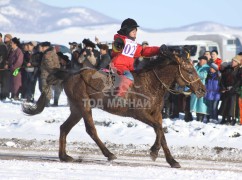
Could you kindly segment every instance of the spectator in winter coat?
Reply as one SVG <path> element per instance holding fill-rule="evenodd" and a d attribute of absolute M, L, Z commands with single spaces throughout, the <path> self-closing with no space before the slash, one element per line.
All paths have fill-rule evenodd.
<path fill-rule="evenodd" d="M 219 58 L 218 57 L 218 51 L 216 50 L 212 50 L 211 53 L 212 62 L 218 65 L 218 69 L 220 70 L 220 66 L 222 62 L 223 61 Z"/>
<path fill-rule="evenodd" d="M 99 55 L 99 52 L 98 52 L 94 49 L 96 46 L 93 42 L 88 39 L 85 39 L 82 41 L 84 45 L 84 48 L 81 50 L 79 59 L 78 60 L 79 63 L 83 64 L 84 69 L 85 68 L 87 67 L 96 69 L 97 65 L 98 64 L 97 59 Z"/>
<path fill-rule="evenodd" d="M 102 44 L 98 46 L 100 49 L 100 59 L 98 60 L 97 69 L 108 69 L 109 67 L 109 65 L 111 61 L 111 59 L 108 53 L 108 49 L 109 49 L 108 45 L 104 44 Z"/>
<path fill-rule="evenodd" d="M 240 78 L 239 96 L 239 122 L 241 126 L 242 124 L 242 58 L 240 59 L 240 63 L 241 65 L 239 71 L 241 72 L 239 73 L 241 77 Z M 242 57 L 242 52 L 240 53 L 239 53 Z"/>
<path fill-rule="evenodd" d="M 242 56 L 238 55 L 236 55 L 232 60 L 232 61 L 231 65 L 227 66 L 224 70 L 222 74 L 221 83 L 221 90 L 222 94 L 221 101 L 221 107 L 220 105 L 219 113 L 222 117 L 221 125 L 222 124 L 227 123 L 233 125 L 235 125 L 239 112 L 238 113 L 239 106 L 238 108 L 239 89 L 241 80 L 240 63 Z"/>
<path fill-rule="evenodd" d="M 71 63 L 68 56 L 63 54 L 63 53 L 58 52 L 57 54 L 59 59 L 60 65 L 60 69 L 65 70 L 70 70 L 71 68 Z M 53 106 L 57 107 L 58 105 L 60 95 L 63 90 L 63 85 L 62 83 L 58 83 L 58 84 L 52 86 L 54 97 L 54 102 Z"/>
<path fill-rule="evenodd" d="M 31 54 L 31 61 L 30 59 L 31 63 L 30 66 L 33 67 L 34 67 L 33 82 L 33 84 L 31 86 L 31 92 L 34 96 L 35 92 L 35 89 L 37 81 L 38 81 L 38 84 L 40 92 L 42 91 L 42 87 L 40 75 L 41 74 L 40 69 L 43 53 L 39 50 L 40 48 L 40 46 L 39 45 L 35 45 L 36 42 L 34 41 L 32 41 L 28 43 L 28 47 L 29 51 L 33 52 Z M 30 100 L 32 101 L 35 99 Z"/>
<path fill-rule="evenodd" d="M 44 91 L 47 95 L 48 101 L 47 99 L 46 105 L 47 107 L 50 106 L 50 100 L 52 96 L 52 94 L 51 89 L 48 89 L 47 82 L 47 80 L 46 82 L 48 76 L 52 71 L 52 70 L 56 68 L 60 68 L 60 65 L 59 60 L 54 47 L 51 46 L 50 42 L 43 42 L 39 45 L 42 47 L 43 55 L 41 63 L 41 75 L 42 87 L 42 91 Z"/>
<path fill-rule="evenodd" d="M 37 42 L 33 41 L 26 43 L 27 48 L 25 53 L 24 51 L 24 55 L 23 71 L 22 75 L 24 76 L 23 81 L 24 98 L 28 99 L 27 100 L 27 102 L 33 102 L 34 98 L 34 95 L 37 78 L 37 74 L 38 68 L 35 63 L 36 59 L 36 50 L 34 49 L 37 45 Z M 40 63 L 37 64 L 40 65 Z"/>
<path fill-rule="evenodd" d="M 20 41 L 15 36 L 11 41 L 11 46 L 12 50 L 10 53 L 8 61 L 8 65 L 11 73 L 10 80 L 10 86 L 11 98 L 18 100 L 19 98 L 20 89 L 22 85 L 22 81 L 21 76 L 20 69 L 23 63 L 23 55 L 22 50 L 18 47 L 20 47 Z"/>
<path fill-rule="evenodd" d="M 146 47 L 144 48 L 139 44 L 135 41 L 137 33 L 137 29 L 139 26 L 135 20 L 128 18 L 123 21 L 121 25 L 121 29 L 114 35 L 114 39 L 112 51 L 112 58 L 111 67 L 120 75 L 120 79 L 118 91 L 116 95 L 116 99 L 119 99 L 124 102 L 125 100 L 125 96 L 126 92 L 133 83 L 134 79 L 130 71 L 134 71 L 134 63 L 135 59 L 141 56 L 148 57 L 154 56 L 159 54 L 159 47 Z"/>
<path fill-rule="evenodd" d="M 77 72 L 83 67 L 83 64 L 79 62 L 79 57 L 80 55 L 78 51 L 74 51 L 72 54 L 71 61 L 71 67 L 72 71 Z"/>
<path fill-rule="evenodd" d="M 78 48 L 78 44 L 75 42 L 69 42 L 70 48 L 69 48 L 72 54 L 74 51 L 80 51 Z"/>
<path fill-rule="evenodd" d="M 24 98 L 28 101 L 26 102 L 33 102 L 34 95 L 34 91 L 36 83 L 34 81 L 34 74 L 35 68 L 32 64 L 32 57 L 34 53 L 34 47 L 37 46 L 37 42 L 32 41 L 24 44 L 24 59 L 22 73 L 22 83 L 23 81 L 22 90 L 22 98 Z"/>
<path fill-rule="evenodd" d="M 7 83 L 8 84 L 7 80 L 8 81 L 6 74 L 8 74 L 7 68 L 5 71 L 4 69 L 7 62 L 8 52 L 6 45 L 3 43 L 2 39 L 2 35 L 0 32 L 0 70 L 1 68 L 0 73 L 0 100 L 3 100 L 7 98 L 8 96 L 9 91 L 6 87 Z"/>
<path fill-rule="evenodd" d="M 10 34 L 5 34 L 4 39 L 4 44 L 6 45 L 7 49 L 7 58 L 4 63 L 4 69 L 6 69 L 6 70 L 2 72 L 4 77 L 3 83 L 2 86 L 2 91 L 4 95 L 3 94 L 4 99 L 10 97 L 10 82 L 11 72 L 7 69 L 9 69 L 8 62 L 9 57 L 10 53 L 12 50 L 11 43 L 12 35 Z"/>
<path fill-rule="evenodd" d="M 210 121 L 217 123 L 218 121 L 218 105 L 220 98 L 220 77 L 218 73 L 218 65 L 217 65 L 214 63 L 213 62 L 210 66 L 210 70 L 207 77 L 206 82 L 206 94 L 204 98 L 206 99 L 208 108 L 208 114 L 207 119 L 208 123 Z"/>
<path fill-rule="evenodd" d="M 196 112 L 197 117 L 197 121 L 199 121 L 203 122 L 204 120 L 205 115 L 207 115 L 207 107 L 208 109 L 206 102 L 204 101 L 204 97 L 198 98 L 197 98 L 195 94 L 192 94 L 191 96 L 190 107 L 190 111 L 192 112 Z M 202 56 L 197 59 L 199 59 L 199 63 L 195 66 L 195 68 L 203 84 L 205 85 L 206 78 L 207 78 L 210 67 L 209 66 L 207 63 L 208 59 L 206 56 Z"/>
<path fill-rule="evenodd" d="M 211 59 L 211 52 L 209 51 L 205 51 L 204 53 L 204 57 L 205 55 L 208 59 L 208 64 L 209 66 L 212 62 L 213 64 L 213 59 Z"/>

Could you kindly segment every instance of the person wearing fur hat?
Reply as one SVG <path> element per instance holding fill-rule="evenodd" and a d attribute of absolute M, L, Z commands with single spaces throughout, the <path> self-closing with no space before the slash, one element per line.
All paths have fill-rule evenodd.
<path fill-rule="evenodd" d="M 149 57 L 154 56 L 159 54 L 159 47 L 151 47 L 147 46 L 143 49 L 142 45 L 137 43 L 136 41 L 137 29 L 139 26 L 135 20 L 130 18 L 127 18 L 122 22 L 120 30 L 114 35 L 114 40 L 112 50 L 112 61 L 110 65 L 112 69 L 116 71 L 120 75 L 120 79 L 118 91 L 116 95 L 116 98 L 125 101 L 125 98 L 126 92 L 133 83 L 134 79 L 130 71 L 134 71 L 134 63 L 135 59 L 141 57 L 139 56 Z"/>
<path fill-rule="evenodd" d="M 56 53 L 55 47 L 51 46 L 51 43 L 46 41 L 46 42 L 39 43 L 41 47 L 43 52 L 43 56 L 41 62 L 41 73 L 40 77 L 41 77 L 42 88 L 42 92 L 45 92 L 47 95 L 46 107 L 50 106 L 50 100 L 52 96 L 52 93 L 50 89 L 48 89 L 47 82 L 47 78 L 49 74 L 54 70 L 52 69 L 60 68 L 60 65 L 58 57 Z"/>
<path fill-rule="evenodd" d="M 60 67 L 60 69 L 67 70 L 71 70 L 71 61 L 70 61 L 68 56 L 63 54 L 64 53 L 58 52 L 57 54 L 59 59 Z M 58 105 L 60 95 L 63 90 L 63 85 L 62 83 L 58 83 L 52 86 L 53 92 L 53 94 L 54 102 L 52 106 L 57 107 Z"/>
<path fill-rule="evenodd" d="M 21 49 L 20 48 L 20 41 L 18 38 L 14 37 L 11 41 L 11 46 L 12 50 L 10 53 L 8 60 L 8 66 L 10 70 L 11 74 L 10 79 L 10 86 L 11 98 L 18 100 L 19 98 L 20 89 L 22 85 L 22 76 L 20 72 L 20 69 L 23 63 L 23 54 Z"/>
<path fill-rule="evenodd" d="M 221 90 L 222 94 L 221 101 L 221 105 L 219 111 L 219 115 L 223 116 L 222 117 L 222 121 L 219 123 L 223 124 L 227 123 L 231 125 L 235 125 L 236 123 L 236 118 L 238 118 L 239 113 L 238 109 L 239 109 L 238 103 L 239 93 L 239 89 L 241 82 L 241 76 L 240 65 L 242 57 L 242 56 L 238 55 L 236 55 L 232 60 L 231 64 L 226 67 L 222 73 L 221 84 Z"/>
<path fill-rule="evenodd" d="M 207 122 L 212 121 L 210 122 L 218 123 L 218 105 L 220 98 L 220 77 L 218 67 L 218 65 L 214 63 L 211 63 L 210 65 L 210 69 L 205 83 L 206 89 L 206 93 L 205 98 L 207 103 L 208 109 L 208 111 Z"/>
<path fill-rule="evenodd" d="M 99 56 L 100 55 L 98 51 L 94 49 L 96 47 L 95 42 L 94 44 L 91 40 L 87 39 L 84 39 L 82 42 L 84 45 L 83 49 L 81 50 L 80 55 L 78 61 L 79 63 L 83 65 L 83 67 L 87 67 L 91 68 L 96 69 L 97 65 L 98 64 L 97 59 Z"/>

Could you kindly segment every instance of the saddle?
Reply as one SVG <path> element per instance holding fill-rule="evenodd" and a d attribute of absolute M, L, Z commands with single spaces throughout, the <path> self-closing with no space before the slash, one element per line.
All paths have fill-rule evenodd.
<path fill-rule="evenodd" d="M 102 68 L 98 71 L 98 72 L 104 75 L 105 75 L 106 78 L 104 79 L 103 77 L 103 83 L 104 83 L 106 87 L 113 88 L 117 87 L 117 83 L 118 83 L 120 78 L 118 74 L 116 72 L 115 73 L 113 69 L 109 68 L 110 69 Z"/>

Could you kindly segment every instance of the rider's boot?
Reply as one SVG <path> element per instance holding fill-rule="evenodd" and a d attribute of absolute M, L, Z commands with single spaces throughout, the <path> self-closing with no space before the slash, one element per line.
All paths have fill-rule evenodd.
<path fill-rule="evenodd" d="M 118 87 L 117 93 L 114 99 L 115 99 L 116 102 L 119 103 L 123 106 L 124 106 L 127 104 L 127 100 L 126 97 L 125 99 L 126 93 L 131 86 L 132 86 L 133 82 L 133 81 L 129 79 L 125 76 L 121 75 L 120 78 L 119 89 Z"/>

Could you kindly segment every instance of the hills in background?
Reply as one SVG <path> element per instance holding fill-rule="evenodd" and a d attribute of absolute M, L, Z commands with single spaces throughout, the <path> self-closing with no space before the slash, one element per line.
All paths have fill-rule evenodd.
<path fill-rule="evenodd" d="M 82 7 L 72 8 L 60 8 L 46 5 L 36 0 L 0 0 L 0 31 L 12 32 L 27 33 L 42 33 L 60 30 L 70 27 L 79 27 L 88 26 L 120 23 L 120 21 L 114 19 L 90 9 Z"/>
<path fill-rule="evenodd" d="M 40 2 L 36 0 L 0 0 L 0 31 L 3 32 L 30 33 L 43 33 L 61 30 L 66 28 L 75 27 L 88 27 L 100 25 L 119 24 L 121 23 L 121 21 L 107 16 L 91 9 L 83 7 L 69 8 L 62 8 L 50 6 Z M 188 31 L 207 32 L 224 32 L 236 30 L 242 30 L 242 28 L 235 27 L 231 27 L 220 24 L 213 22 L 201 22 L 176 28 L 169 28 L 156 30 L 141 27 L 144 31 L 151 32 L 184 32 Z"/>

